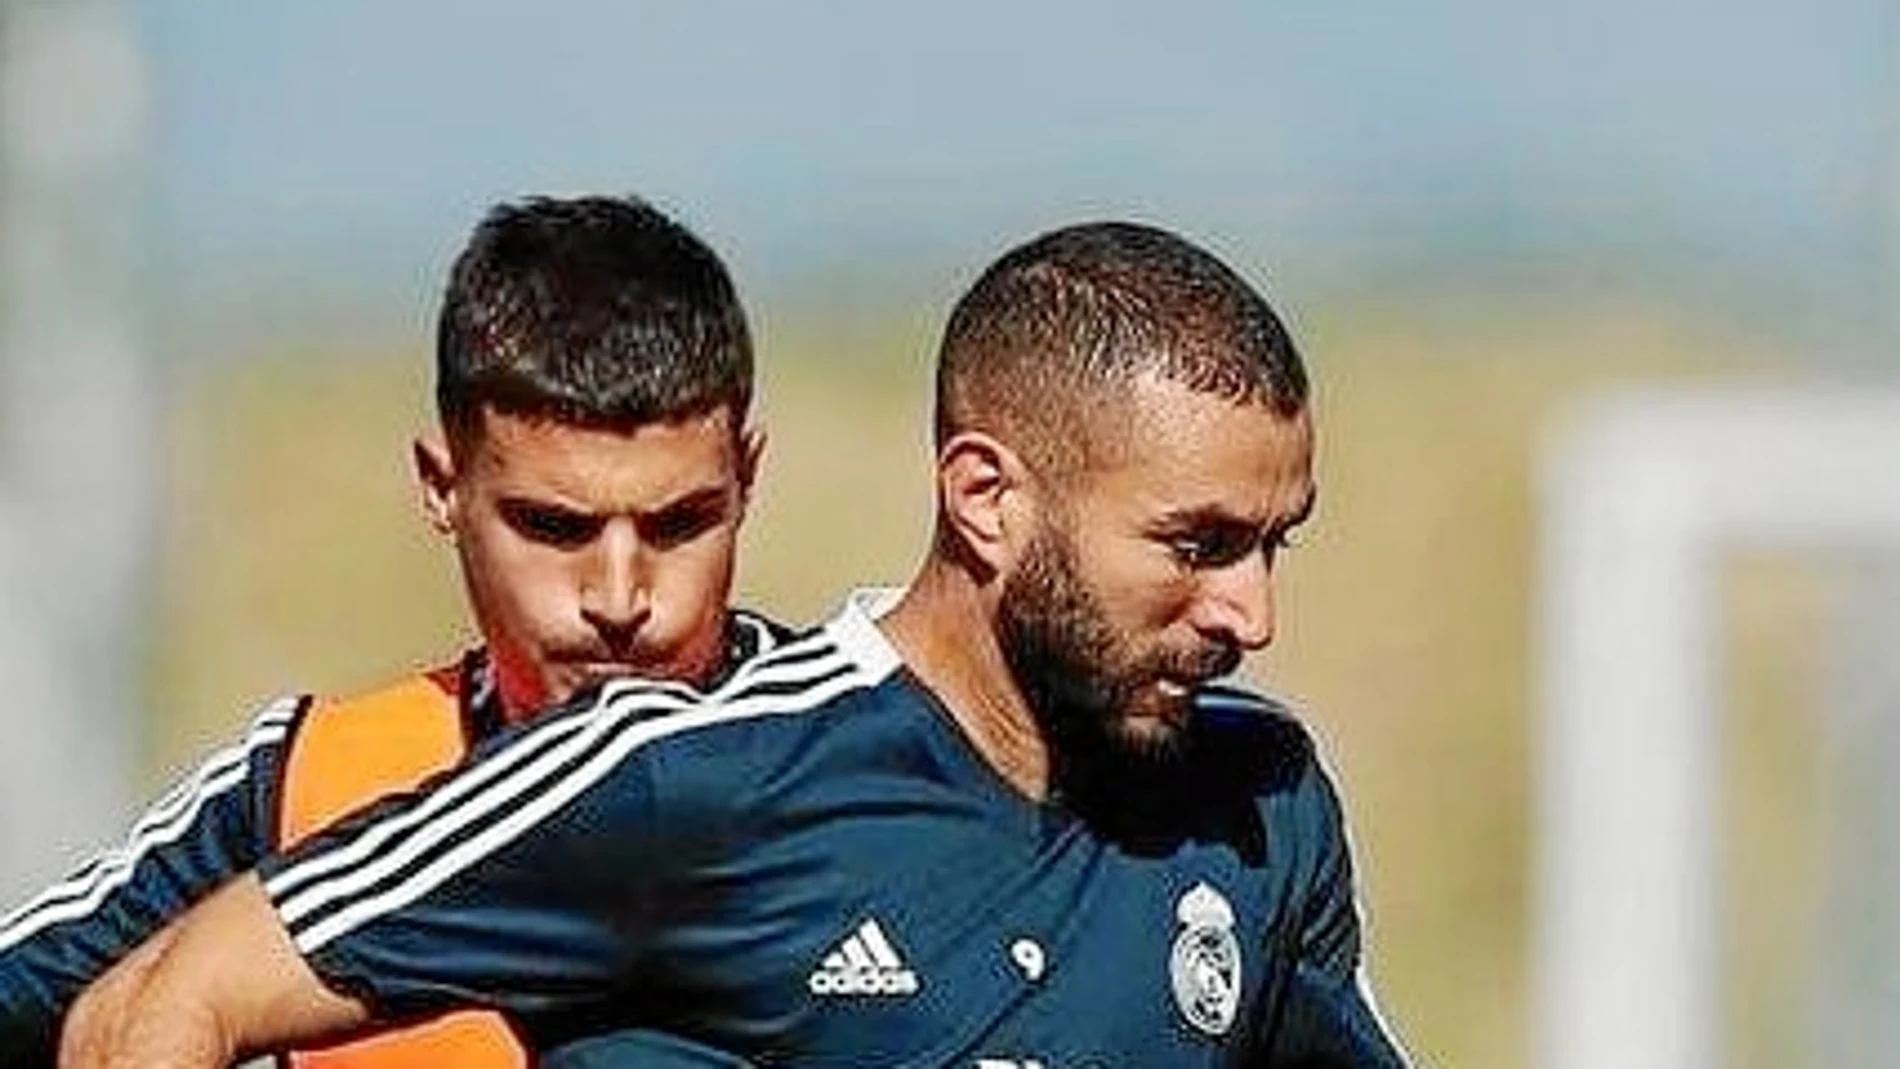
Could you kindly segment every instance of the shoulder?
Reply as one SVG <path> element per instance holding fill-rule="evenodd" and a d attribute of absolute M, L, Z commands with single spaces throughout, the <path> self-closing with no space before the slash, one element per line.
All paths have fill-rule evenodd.
<path fill-rule="evenodd" d="M 1265 790 L 1287 789 L 1320 772 L 1314 741 L 1309 731 L 1284 700 L 1235 684 L 1223 682 L 1207 685 L 1198 692 L 1190 745 L 1201 766 L 1224 778 L 1238 778 Z"/>
<path fill-rule="evenodd" d="M 413 794 L 358 819 L 268 874 L 273 895 L 284 898 L 333 881 L 328 872 L 374 863 L 377 854 L 411 849 L 417 858 L 455 842 L 458 863 L 442 871 L 459 871 L 492 852 L 505 849 L 583 851 L 591 858 L 656 847 L 708 849 L 759 783 L 752 771 L 791 751 L 794 726 L 824 711 L 829 700 L 852 685 L 852 668 L 819 633 L 794 639 L 744 664 L 717 688 L 703 693 L 682 682 L 632 678 L 608 680 L 558 708 L 488 739 L 425 794 Z M 349 859 L 333 866 L 326 853 Z M 464 843 L 474 837 L 484 844 L 478 849 Z"/>
<path fill-rule="evenodd" d="M 1311 729 L 1280 700 L 1241 688 L 1223 686 L 1210 688 L 1203 723 L 1219 774 L 1237 790 L 1250 790 L 1264 844 L 1279 843 L 1282 857 L 1304 885 L 1335 896 L 1344 887 L 1350 904 L 1350 845 L 1343 802 L 1322 747 Z"/>
<path fill-rule="evenodd" d="M 1324 847 L 1340 835 L 1341 814 L 1338 794 L 1320 744 L 1308 723 L 1283 699 L 1238 685 L 1219 684 L 1206 687 L 1198 698 L 1192 749 L 1196 756 L 1193 774 L 1206 780 L 1214 790 L 1233 796 L 1247 795 L 1266 823 L 1311 845 Z"/>
<path fill-rule="evenodd" d="M 291 842 L 361 805 L 394 791 L 408 789 L 456 763 L 467 753 L 469 744 L 461 698 L 464 682 L 462 666 L 452 665 L 406 678 L 355 696 L 311 700 L 294 726 L 284 759 L 277 808 L 278 834 Z"/>
<path fill-rule="evenodd" d="M 1165 855 L 1190 842 L 1225 844 L 1250 865 L 1267 863 L 1270 843 L 1316 844 L 1325 832 L 1330 797 L 1311 734 L 1283 701 L 1245 688 L 1223 684 L 1203 686 L 1196 694 L 1194 714 L 1183 736 L 1159 758 L 1137 755 L 1105 760 L 1097 767 L 1078 764 L 1070 780 L 1074 798 L 1098 833 L 1141 855 Z M 1280 854 L 1292 863 L 1298 854 Z"/>
<path fill-rule="evenodd" d="M 347 722 L 373 720 L 383 716 L 417 712 L 428 713 L 455 712 L 467 682 L 465 661 L 442 665 L 351 694 L 316 696 L 304 721 L 320 719 L 326 722 Z"/>
<path fill-rule="evenodd" d="M 762 744 L 799 737 L 821 718 L 880 681 L 825 628 L 795 633 L 772 624 L 773 644 L 739 665 L 719 685 L 701 694 L 677 683 L 636 679 L 616 680 L 605 684 L 581 714 L 601 722 L 597 730 L 627 736 L 637 747 L 660 755 L 682 749 L 728 760 L 743 753 L 740 740 L 756 740 Z"/>
<path fill-rule="evenodd" d="M 319 745 L 346 753 L 423 747 L 431 751 L 450 748 L 459 753 L 466 748 L 461 701 L 465 680 L 463 666 L 452 664 L 390 682 L 370 690 L 346 696 L 320 696 L 309 699 L 293 727 L 293 748 L 304 749 Z"/>

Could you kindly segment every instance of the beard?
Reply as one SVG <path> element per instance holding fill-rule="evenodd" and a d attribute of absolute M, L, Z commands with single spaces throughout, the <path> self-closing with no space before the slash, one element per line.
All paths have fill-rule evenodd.
<path fill-rule="evenodd" d="M 1042 731 L 1050 751 L 1055 781 L 1087 776 L 1093 766 L 1166 763 L 1181 751 L 1193 700 L 1192 687 L 1178 692 L 1163 682 L 1194 683 L 1231 672 L 1239 665 L 1240 649 L 1229 643 L 1209 642 L 1190 650 L 1136 650 L 1119 636 L 1096 595 L 1080 574 L 1072 539 L 1057 525 L 1046 523 L 1029 546 L 1020 566 L 1004 583 L 998 613 L 1003 654 Z"/>

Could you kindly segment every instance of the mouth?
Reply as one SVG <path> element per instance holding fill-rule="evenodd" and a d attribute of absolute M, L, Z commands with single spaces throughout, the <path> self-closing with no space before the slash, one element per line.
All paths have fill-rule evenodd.
<path fill-rule="evenodd" d="M 1204 650 L 1195 656 L 1159 664 L 1150 684 L 1155 694 L 1169 707 L 1192 705 L 1193 696 L 1201 689 L 1216 680 L 1232 674 L 1239 666 L 1241 658 L 1239 649 L 1222 646 Z"/>
<path fill-rule="evenodd" d="M 664 666 L 655 664 L 620 660 L 606 661 L 567 661 L 560 664 L 561 671 L 587 682 L 598 682 L 602 680 L 632 676 L 664 676 Z"/>

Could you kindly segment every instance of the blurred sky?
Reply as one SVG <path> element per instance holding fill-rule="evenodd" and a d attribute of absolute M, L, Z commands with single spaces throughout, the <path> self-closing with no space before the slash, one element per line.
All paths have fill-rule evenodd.
<path fill-rule="evenodd" d="M 1634 264 L 1662 264 L 1661 277 L 1693 289 L 1704 272 L 1851 302 L 1892 230 L 1886 188 L 1900 103 L 1892 73 L 1900 22 L 1881 0 L 1446 0 L 1243 0 L 1160 4 L 959 0 L 955 3 L 563 0 L 332 0 L 319 4 L 263 4 L 248 0 L 148 0 L 132 6 L 151 61 L 156 245 L 164 298 L 198 314 L 286 283 L 415 310 L 431 301 L 443 264 L 487 202 L 527 191 L 635 190 L 650 195 L 710 237 L 750 288 L 796 293 L 839 277 L 948 291 L 1002 246 L 1046 226 L 1107 212 L 1143 215 L 1318 280 L 1627 271 Z"/>

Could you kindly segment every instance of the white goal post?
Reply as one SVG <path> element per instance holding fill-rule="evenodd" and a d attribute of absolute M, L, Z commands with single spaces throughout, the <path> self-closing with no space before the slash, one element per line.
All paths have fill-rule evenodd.
<path fill-rule="evenodd" d="M 138 307 L 141 183 L 147 85 L 133 11 L 123 0 L 0 0 L 0 342 L 0 687 L 0 902 L 11 904 L 119 835 L 130 813 L 132 770 L 143 718 L 144 636 L 150 627 L 149 570 L 155 531 L 157 397 L 154 369 Z"/>
<path fill-rule="evenodd" d="M 1577 411 L 1545 455 L 1537 596 L 1539 723 L 1533 762 L 1538 810 L 1533 826 L 1533 1065 L 1548 1069 L 1712 1069 L 1723 1062 L 1720 1034 L 1719 916 L 1721 718 L 1718 706 L 1719 565 L 1734 550 L 1900 553 L 1900 389 L 1762 387 L 1636 389 L 1596 399 Z"/>

